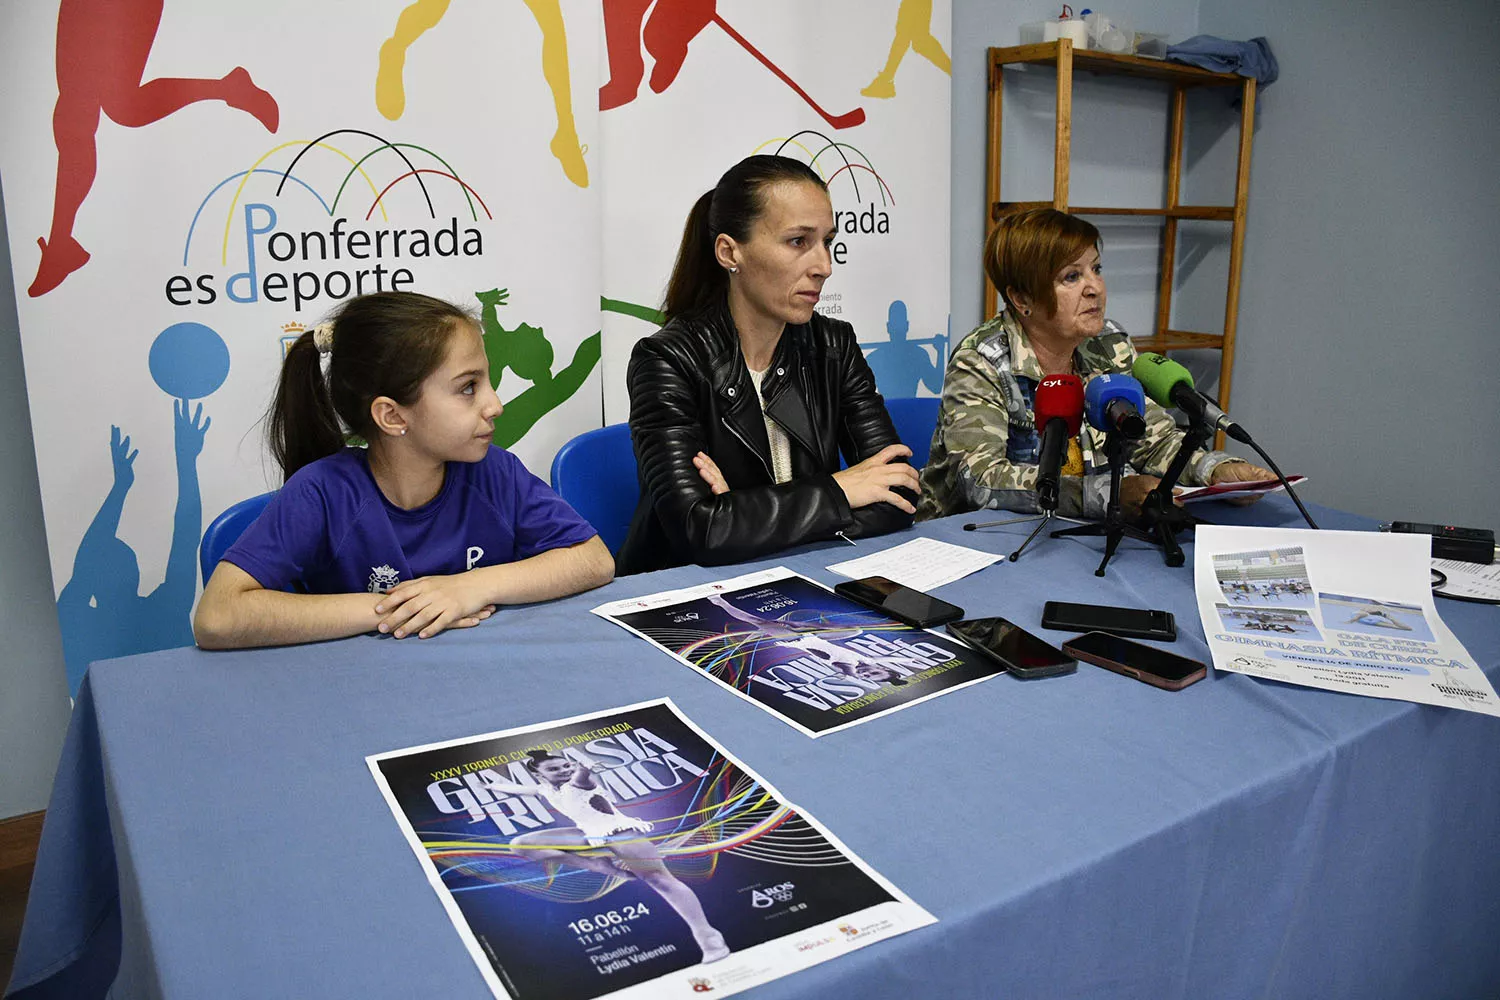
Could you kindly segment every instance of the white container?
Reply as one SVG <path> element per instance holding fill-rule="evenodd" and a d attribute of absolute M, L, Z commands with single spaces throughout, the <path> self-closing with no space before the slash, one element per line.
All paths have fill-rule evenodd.
<path fill-rule="evenodd" d="M 1045 29 L 1048 22 L 1038 21 L 1020 25 L 1019 38 L 1019 43 L 1023 45 L 1037 44 L 1045 41 Z M 1054 31 L 1054 41 L 1056 36 Z"/>
<path fill-rule="evenodd" d="M 1112 18 L 1104 14 L 1091 12 L 1083 17 L 1089 29 L 1092 48 L 1102 51 L 1121 54 L 1131 54 L 1134 50 L 1135 33 L 1129 25 L 1116 18 Z"/>
<path fill-rule="evenodd" d="M 1071 18 L 1055 22 L 1058 38 L 1067 38 L 1071 40 L 1075 48 L 1080 49 L 1090 48 L 1088 26 L 1081 18 Z"/>

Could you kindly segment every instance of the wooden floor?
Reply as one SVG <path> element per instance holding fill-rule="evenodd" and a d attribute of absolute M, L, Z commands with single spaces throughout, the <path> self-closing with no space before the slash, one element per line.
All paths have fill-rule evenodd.
<path fill-rule="evenodd" d="M 43 813 L 38 812 L 0 821 L 0 991 L 9 982 L 35 859 L 36 846 L 40 836 Z"/>

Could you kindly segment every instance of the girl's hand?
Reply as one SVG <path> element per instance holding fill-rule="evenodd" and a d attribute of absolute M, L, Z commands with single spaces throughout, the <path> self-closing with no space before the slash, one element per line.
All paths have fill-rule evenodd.
<path fill-rule="evenodd" d="M 919 477 L 915 469 L 901 459 L 909 457 L 912 451 L 904 444 L 893 444 L 850 468 L 834 473 L 833 477 L 845 494 L 851 509 L 857 509 L 880 502 L 887 502 L 910 514 L 915 513 L 915 506 L 894 491 L 894 487 L 902 487 L 920 493 Z"/>
<path fill-rule="evenodd" d="M 702 478 L 709 487 L 713 495 L 719 495 L 729 492 L 727 481 L 714 461 L 704 452 L 700 451 L 693 457 L 693 463 Z"/>
<path fill-rule="evenodd" d="M 385 595 L 375 607 L 375 613 L 384 616 L 376 628 L 383 633 L 391 633 L 398 639 L 414 634 L 423 639 L 430 638 L 449 628 L 466 628 L 475 626 L 493 614 L 496 606 L 487 603 L 467 573 L 461 575 L 424 577 L 401 583 Z"/>

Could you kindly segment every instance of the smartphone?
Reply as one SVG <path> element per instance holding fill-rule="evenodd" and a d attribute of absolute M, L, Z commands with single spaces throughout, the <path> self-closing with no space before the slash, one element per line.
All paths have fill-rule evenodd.
<path fill-rule="evenodd" d="M 1164 611 L 1048 601 L 1045 605 L 1041 624 L 1043 628 L 1076 632 L 1100 631 L 1119 636 L 1150 639 L 1161 641 L 1176 641 L 1175 617 L 1169 612 Z"/>
<path fill-rule="evenodd" d="M 1096 630 L 1063 643 L 1062 650 L 1078 659 L 1130 677 L 1166 690 L 1179 690 L 1203 678 L 1207 668 L 1202 662 Z"/>
<path fill-rule="evenodd" d="M 1003 664 L 1012 675 L 1027 679 L 1055 676 L 1076 672 L 1076 660 L 1004 618 L 991 617 L 950 622 L 946 627 L 947 631 L 978 651 Z"/>
<path fill-rule="evenodd" d="M 856 602 L 882 612 L 899 621 L 918 628 L 927 628 L 962 618 L 964 613 L 962 608 L 924 593 L 904 586 L 884 577 L 876 576 L 838 583 L 834 588 L 835 592 Z"/>

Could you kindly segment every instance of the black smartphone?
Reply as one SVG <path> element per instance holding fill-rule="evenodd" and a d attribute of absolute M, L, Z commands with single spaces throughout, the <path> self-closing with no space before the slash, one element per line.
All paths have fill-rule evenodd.
<path fill-rule="evenodd" d="M 1103 632 L 1094 631 L 1063 643 L 1062 650 L 1080 660 L 1128 676 L 1165 690 L 1180 690 L 1206 676 L 1206 666 L 1202 662 Z"/>
<path fill-rule="evenodd" d="M 1175 616 L 1166 611 L 1048 601 L 1045 605 L 1041 623 L 1043 628 L 1076 632 L 1100 631 L 1119 636 L 1166 641 L 1176 641 Z"/>
<path fill-rule="evenodd" d="M 947 631 L 978 651 L 1003 664 L 1012 675 L 1027 679 L 1055 676 L 1076 672 L 1076 660 L 1002 617 L 990 617 L 952 622 L 946 626 Z"/>
<path fill-rule="evenodd" d="M 838 583 L 834 588 L 835 593 L 882 612 L 899 621 L 920 628 L 927 628 L 962 618 L 964 613 L 962 608 L 924 593 L 904 586 L 884 577 L 875 576 Z"/>

